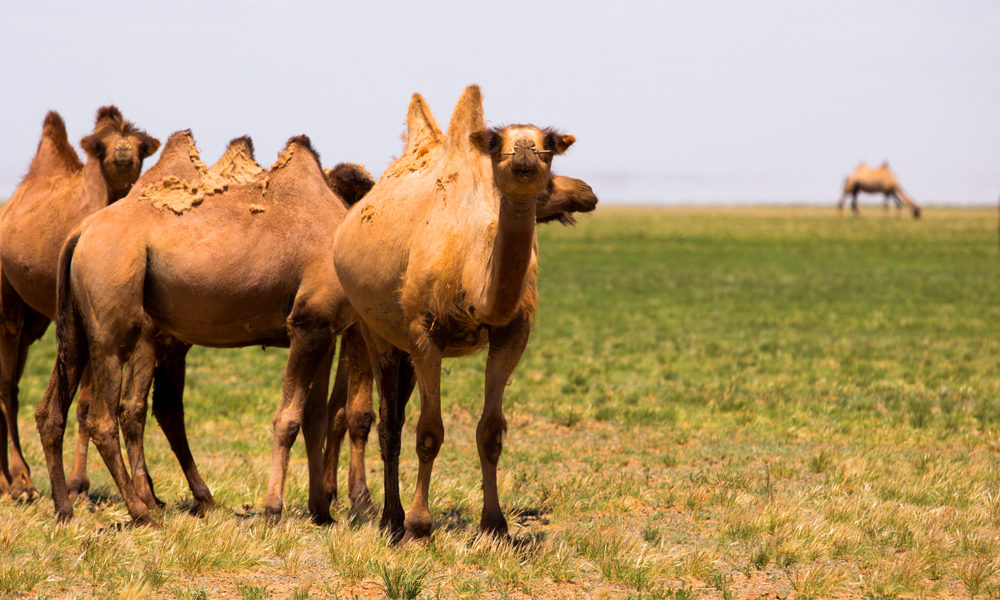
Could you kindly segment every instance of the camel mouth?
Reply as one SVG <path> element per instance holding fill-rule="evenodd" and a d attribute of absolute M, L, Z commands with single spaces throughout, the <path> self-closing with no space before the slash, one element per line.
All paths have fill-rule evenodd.
<path fill-rule="evenodd" d="M 530 178 L 535 172 L 535 169 L 528 167 L 516 167 L 512 169 L 513 174 L 517 177 L 524 179 Z"/>

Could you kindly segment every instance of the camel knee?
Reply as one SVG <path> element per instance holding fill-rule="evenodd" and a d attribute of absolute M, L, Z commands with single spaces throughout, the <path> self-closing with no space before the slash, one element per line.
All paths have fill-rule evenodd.
<path fill-rule="evenodd" d="M 86 424 L 86 430 L 91 439 L 97 444 L 111 440 L 116 444 L 118 443 L 117 437 L 118 431 L 117 424 L 114 419 L 103 415 L 99 417 L 91 415 Z"/>
<path fill-rule="evenodd" d="M 352 440 L 366 440 L 369 434 L 372 425 L 375 419 L 374 412 L 370 410 L 364 411 L 352 412 L 347 416 L 349 434 Z"/>
<path fill-rule="evenodd" d="M 438 454 L 443 441 L 443 430 L 429 430 L 431 431 L 418 432 L 417 447 L 417 451 L 418 457 L 421 462 L 430 462 L 434 460 Z"/>
<path fill-rule="evenodd" d="M 482 458 L 493 464 L 498 462 L 503 449 L 503 438 L 507 428 L 505 418 L 501 415 L 499 418 L 482 420 L 477 427 L 477 440 L 480 450 Z"/>
<path fill-rule="evenodd" d="M 294 442 L 301 428 L 302 422 L 301 417 L 297 417 L 290 415 L 280 415 L 273 421 L 273 429 L 276 440 L 279 444 L 285 447 L 290 447 Z"/>

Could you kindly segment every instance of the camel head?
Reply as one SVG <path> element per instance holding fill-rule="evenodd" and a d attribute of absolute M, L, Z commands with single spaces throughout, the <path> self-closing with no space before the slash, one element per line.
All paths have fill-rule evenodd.
<path fill-rule="evenodd" d="M 136 128 L 133 123 L 124 120 L 119 110 L 112 105 L 98 109 L 94 131 L 81 140 L 81 145 L 89 157 L 99 162 L 102 174 L 114 197 L 119 198 L 125 195 L 138 178 L 141 172 L 143 160 L 154 153 L 160 146 L 159 140 Z"/>
<path fill-rule="evenodd" d="M 357 203 L 374 185 L 374 181 L 364 166 L 350 163 L 340 163 L 333 168 L 324 170 L 324 175 L 328 185 L 345 203 L 349 207 Z"/>
<path fill-rule="evenodd" d="M 541 223 L 557 220 L 564 225 L 570 226 L 575 225 L 576 220 L 573 214 L 594 211 L 599 200 L 590 185 L 582 180 L 564 176 L 552 175 L 545 191 L 537 197 L 536 222 Z"/>
<path fill-rule="evenodd" d="M 469 138 L 474 147 L 491 158 L 495 184 L 502 193 L 513 197 L 534 199 L 546 190 L 550 180 L 550 170 L 553 156 L 564 153 L 576 140 L 573 136 L 558 133 L 549 129 L 540 129 L 532 125 L 512 125 L 499 129 L 487 129 L 473 132 Z"/>

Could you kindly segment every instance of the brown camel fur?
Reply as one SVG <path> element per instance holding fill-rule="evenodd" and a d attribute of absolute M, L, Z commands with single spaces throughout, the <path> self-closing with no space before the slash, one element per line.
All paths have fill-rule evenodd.
<path fill-rule="evenodd" d="M 164 179 L 171 176 L 185 181 L 198 182 L 204 186 L 218 187 L 249 181 L 260 175 L 262 170 L 254 158 L 252 139 L 245 136 L 232 140 L 219 160 L 209 168 L 202 161 L 189 131 L 184 130 L 170 137 L 159 161 L 133 185 L 132 195 L 142 194 L 152 186 L 162 185 Z M 213 506 L 214 500 L 195 465 L 186 434 L 182 401 L 186 360 L 186 354 L 191 346 L 161 335 L 157 353 L 157 364 L 153 374 L 153 411 L 165 434 L 185 474 L 200 510 Z M 73 469 L 69 482 L 70 497 L 86 490 L 90 485 L 85 471 L 89 436 L 82 425 L 89 409 L 89 398 L 81 394 L 78 404 L 78 414 L 81 425 Z M 146 467 L 141 437 L 128 439 L 129 463 L 135 473 L 146 475 L 134 483 L 140 496 L 150 507 L 165 504 L 156 498 L 151 478 Z M 140 430 L 144 427 L 146 408 L 145 398 L 140 398 L 137 404 L 128 406 L 139 423 Z M 125 373 L 127 390 L 136 384 L 141 389 L 148 389 L 150 384 L 132 381 L 132 370 L 127 365 Z"/>
<path fill-rule="evenodd" d="M 336 234 L 334 258 L 338 276 L 360 317 L 382 393 L 379 434 L 385 466 L 386 500 L 382 523 L 397 532 L 405 529 L 404 539 L 428 536 L 431 529 L 428 501 L 431 470 L 444 436 L 440 410 L 441 358 L 470 354 L 487 346 L 485 406 L 476 432 L 483 477 L 484 504 L 480 528 L 503 536 L 508 529 L 497 496 L 496 471 L 506 426 L 502 411 L 503 391 L 526 345 L 536 302 L 536 203 L 549 184 L 552 155 L 561 154 L 575 141 L 573 137 L 526 125 L 512 125 L 499 130 L 485 130 L 479 88 L 471 85 L 459 100 L 446 135 L 442 136 L 422 98 L 416 94 L 410 102 L 406 150 L 360 203 L 352 209 Z M 420 392 L 421 408 L 415 436 L 419 465 L 417 487 L 413 505 L 403 521 L 398 491 L 398 441 L 402 423 L 402 394 L 408 383 L 400 367 L 400 352 L 409 354 Z M 398 385 L 387 393 L 387 382 Z"/>
<path fill-rule="evenodd" d="M 87 155 L 87 164 L 82 164 L 68 141 L 64 122 L 56 112 L 49 112 L 45 118 L 41 140 L 28 172 L 8 203 L 0 211 L 0 371 L 0 438 L 4 446 L 0 451 L 0 493 L 8 491 L 15 497 L 32 499 L 38 496 L 21 451 L 17 424 L 18 386 L 30 345 L 42 335 L 55 315 L 57 263 L 66 236 L 86 217 L 125 196 L 139 176 L 144 160 L 158 149 L 160 142 L 124 119 L 116 106 L 106 106 L 98 110 L 94 130 L 80 142 Z M 86 440 L 84 436 L 82 450 L 77 452 L 77 464 L 82 466 L 82 477 L 86 476 Z M 10 465 L 7 460 L 7 440 L 9 436 L 12 453 Z M 85 384 L 84 396 L 88 395 L 89 385 Z"/>
<path fill-rule="evenodd" d="M 889 168 L 889 163 L 885 162 L 877 168 L 871 168 L 863 163 L 845 180 L 843 193 L 838 203 L 838 210 L 842 212 L 847 196 L 851 196 L 851 208 L 855 215 L 860 215 L 857 200 L 858 192 L 880 193 L 884 194 L 883 206 L 885 211 L 889 210 L 890 199 L 895 202 L 898 209 L 905 203 L 911 210 L 914 218 L 920 218 L 922 209 L 902 189 L 896 177 Z"/>
<path fill-rule="evenodd" d="M 330 247 L 335 229 L 347 211 L 342 201 L 329 188 L 307 137 L 293 137 L 272 167 L 248 183 L 208 182 L 191 177 L 169 176 L 83 223 L 68 239 L 60 260 L 58 331 L 59 353 L 52 379 L 36 415 L 50 474 L 57 517 L 64 520 L 72 515 L 60 458 L 62 433 L 71 395 L 86 365 L 93 371 L 94 394 L 88 429 L 119 488 L 134 522 L 150 522 L 149 504 L 140 498 L 121 458 L 115 414 L 122 397 L 126 439 L 142 444 L 139 413 L 128 408 L 144 403 L 152 366 L 165 336 L 179 343 L 221 347 L 254 345 L 290 347 L 281 400 L 274 422 L 272 464 L 265 501 L 266 516 L 279 519 L 289 450 L 301 427 L 305 436 L 310 472 L 309 510 L 317 522 L 330 522 L 329 503 L 322 486 L 323 419 L 334 335 L 348 327 L 355 317 L 333 269 Z M 121 365 L 130 363 L 136 385 L 122 387 Z"/>
<path fill-rule="evenodd" d="M 337 496 L 337 473 L 340 449 L 349 424 L 353 424 L 351 432 L 368 431 L 371 425 L 364 420 L 372 417 L 371 391 L 372 381 L 367 375 L 356 375 L 352 382 L 357 388 L 351 396 L 351 418 L 347 414 L 348 373 L 350 369 L 369 368 L 347 363 L 349 351 L 344 348 L 348 341 L 346 337 L 342 346 L 330 401 L 330 426 L 324 463 L 324 485 L 331 500 Z M 568 227 L 576 224 L 574 213 L 594 211 L 598 200 L 591 187 L 583 180 L 553 175 L 544 193 L 539 194 L 536 204 L 536 223 L 542 224 L 557 221 Z M 393 357 L 390 367 L 383 369 L 381 386 L 404 408 L 414 386 L 412 368 L 404 355 Z M 352 446 L 350 480 L 350 496 L 352 513 L 364 513 L 371 510 L 370 495 L 364 476 L 364 446 L 355 439 Z M 363 365 L 369 365 L 367 357 L 356 353 L 350 354 L 352 361 L 364 360 Z M 362 197 L 371 187 L 370 180 L 366 188 L 358 191 Z M 330 181 L 331 188 L 338 189 L 334 182 Z M 399 523 L 401 528 L 402 517 L 400 512 Z M 353 205 L 356 201 L 348 201 Z"/>
<path fill-rule="evenodd" d="M 356 414 L 349 418 L 346 411 L 348 370 L 360 367 L 347 364 L 348 352 L 342 344 L 331 400 L 330 426 L 324 463 L 324 485 L 331 500 L 337 496 L 337 472 L 340 450 L 349 422 L 355 424 L 351 431 L 368 431 L 370 423 L 361 426 L 372 413 L 370 378 L 362 375 L 353 380 L 355 386 L 360 386 L 351 397 L 351 411 Z M 539 195 L 536 204 L 536 223 L 542 224 L 557 221 L 568 227 L 576 224 L 574 213 L 595 210 L 598 200 L 591 187 L 583 180 L 553 175 L 544 193 Z M 370 495 L 365 479 L 363 444 L 358 449 L 356 440 L 351 454 L 350 493 L 352 512 L 363 513 L 371 510 Z M 412 369 L 405 357 L 399 356 L 396 364 L 384 371 L 385 380 L 382 385 L 404 406 L 413 389 Z M 366 187 L 358 192 L 357 200 L 349 201 L 352 205 L 371 188 L 370 179 Z M 369 365 L 367 357 L 362 355 L 363 365 Z M 331 188 L 338 189 L 336 182 L 330 181 Z M 352 360 L 360 360 L 354 353 Z"/>

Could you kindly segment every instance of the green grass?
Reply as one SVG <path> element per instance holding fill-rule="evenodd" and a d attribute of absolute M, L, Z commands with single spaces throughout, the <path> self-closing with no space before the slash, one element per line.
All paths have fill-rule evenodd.
<path fill-rule="evenodd" d="M 337 506 L 338 525 L 319 529 L 307 521 L 304 449 L 295 445 L 286 492 L 286 520 L 271 528 L 260 516 L 285 351 L 195 349 L 190 355 L 185 406 L 194 455 L 222 508 L 201 519 L 188 514 L 192 499 L 161 432 L 150 417 L 146 452 L 158 495 L 168 503 L 159 528 L 116 528 L 128 515 L 96 452 L 90 455 L 93 503 L 79 499 L 73 522 L 56 526 L 49 497 L 30 506 L 0 499 L 0 596 L 213 598 L 218 597 L 502 597 L 755 598 L 765 594 L 802 598 L 962 598 L 995 596 L 1000 590 L 1000 257 L 994 210 L 927 210 L 922 221 L 867 215 L 864 219 L 838 218 L 832 209 L 601 209 L 572 229 L 551 226 L 540 229 L 540 305 L 532 339 L 504 399 L 509 427 L 498 482 L 515 543 L 499 543 L 475 534 L 482 502 L 474 431 L 482 400 L 483 355 L 447 362 L 442 384 L 446 439 L 433 473 L 431 511 L 438 526 L 428 543 L 393 547 L 372 522 L 352 523 L 345 506 Z M 48 484 L 32 415 L 55 356 L 51 332 L 33 349 L 22 386 L 21 430 L 36 483 L 47 493 Z M 417 402 L 410 402 L 401 468 L 405 507 L 413 491 L 417 463 L 412 448 Z M 374 435 L 367 452 L 373 499 L 381 503 L 381 468 Z"/>

